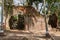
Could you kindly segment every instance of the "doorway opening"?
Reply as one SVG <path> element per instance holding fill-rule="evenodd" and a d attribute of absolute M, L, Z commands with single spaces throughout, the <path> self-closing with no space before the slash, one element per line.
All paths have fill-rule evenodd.
<path fill-rule="evenodd" d="M 24 16 L 19 14 L 18 16 L 11 16 L 9 20 L 9 23 L 10 29 L 16 29 L 21 30 L 25 30 L 24 18 Z"/>

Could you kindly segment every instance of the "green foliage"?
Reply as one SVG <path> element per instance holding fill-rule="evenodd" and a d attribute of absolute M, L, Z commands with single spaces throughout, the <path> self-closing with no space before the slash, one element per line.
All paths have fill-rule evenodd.
<path fill-rule="evenodd" d="M 54 1 L 52 0 L 45 0 L 49 3 L 47 4 L 50 4 Z"/>
<path fill-rule="evenodd" d="M 60 22 L 60 11 L 58 14 L 58 19 Z"/>
<path fill-rule="evenodd" d="M 55 3 L 56 2 L 60 2 L 60 0 L 46 0 L 50 5 L 53 1 Z"/>
<path fill-rule="evenodd" d="M 14 16 L 14 20 L 15 18 L 17 21 L 18 16 Z"/>
<path fill-rule="evenodd" d="M 58 8 L 58 6 L 56 6 L 52 5 L 51 8 L 51 12 L 55 12 Z"/>
<path fill-rule="evenodd" d="M 36 1 L 36 4 L 37 6 L 39 2 L 43 2 L 43 0 L 27 0 L 28 5 L 32 5 L 34 1 L 35 3 Z"/>
<path fill-rule="evenodd" d="M 13 9 L 12 4 L 12 0 L 4 0 L 4 9 L 6 13 L 6 17 L 9 13 L 11 16 L 12 12 L 12 7 Z"/>
<path fill-rule="evenodd" d="M 56 0 L 56 2 L 60 2 L 60 0 Z"/>
<path fill-rule="evenodd" d="M 57 2 L 60 2 L 60 0 L 46 0 L 48 4 L 48 10 L 50 10 L 52 12 L 58 11 L 58 6 L 55 6 L 56 1 Z"/>

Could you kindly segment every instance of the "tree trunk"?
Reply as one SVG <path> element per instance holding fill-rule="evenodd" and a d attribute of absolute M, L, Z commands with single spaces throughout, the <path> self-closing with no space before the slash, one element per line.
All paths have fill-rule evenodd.
<path fill-rule="evenodd" d="M 10 30 L 9 25 L 9 20 L 10 16 L 8 15 L 9 16 L 5 19 L 6 25 L 6 30 Z"/>

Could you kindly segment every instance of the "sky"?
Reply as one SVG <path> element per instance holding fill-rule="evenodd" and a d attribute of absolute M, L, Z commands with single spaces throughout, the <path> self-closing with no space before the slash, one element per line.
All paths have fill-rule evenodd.
<path fill-rule="evenodd" d="M 25 4 L 26 0 L 13 0 L 14 3 L 17 7 L 18 3 L 20 3 L 18 4 L 22 6 L 24 2 Z"/>

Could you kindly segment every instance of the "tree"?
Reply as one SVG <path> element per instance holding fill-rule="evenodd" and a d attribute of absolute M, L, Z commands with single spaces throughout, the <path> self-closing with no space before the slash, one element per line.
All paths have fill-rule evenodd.
<path fill-rule="evenodd" d="M 59 14 L 60 10 L 60 5 L 59 7 L 60 0 L 46 0 L 48 4 L 48 11 L 50 11 L 51 13 L 50 14 L 54 13 L 55 11 L 58 17 L 58 21 L 60 19 L 59 15 L 60 16 Z M 48 12 L 48 13 L 49 13 L 50 12 Z"/>
<path fill-rule="evenodd" d="M 60 2 L 60 0 L 46 0 L 46 1 L 48 4 L 48 11 L 49 11 L 53 12 L 58 11 L 58 6 L 55 6 L 55 3 L 58 3 Z M 57 5 L 58 5 L 59 4 L 57 4 Z"/>
<path fill-rule="evenodd" d="M 8 22 L 11 15 L 13 15 L 13 7 L 12 6 L 13 0 L 4 0 L 4 7 L 5 15 L 4 13 L 5 17 L 5 26 L 6 24 L 9 25 Z"/>

